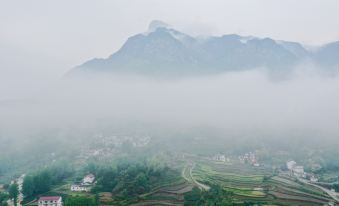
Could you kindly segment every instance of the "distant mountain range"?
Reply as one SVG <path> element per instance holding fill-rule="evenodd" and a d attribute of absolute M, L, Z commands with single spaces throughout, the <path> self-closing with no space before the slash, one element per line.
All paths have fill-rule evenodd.
<path fill-rule="evenodd" d="M 306 62 L 329 69 L 337 69 L 339 66 L 339 41 L 327 44 L 314 51 L 307 50 L 299 42 L 279 41 L 267 38 L 246 37 L 234 34 L 230 34 L 217 37 L 213 36 L 201 38 L 196 38 L 176 30 L 159 21 L 154 21 L 150 24 L 148 32 L 140 34 L 130 37 L 118 51 L 104 59 L 92 59 L 77 67 L 70 71 L 70 75 L 101 73 L 130 73 L 152 75 L 174 75 L 219 73 L 227 71 L 244 70 L 259 68 L 266 68 L 273 71 L 287 71 L 294 68 L 298 64 Z"/>

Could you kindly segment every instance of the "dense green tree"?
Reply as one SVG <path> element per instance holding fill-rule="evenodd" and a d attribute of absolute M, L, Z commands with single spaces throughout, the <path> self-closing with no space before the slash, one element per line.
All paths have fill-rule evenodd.
<path fill-rule="evenodd" d="M 10 185 L 9 190 L 9 197 L 13 199 L 14 201 L 14 205 L 17 206 L 17 203 L 19 192 L 18 184 L 16 183 L 14 183 Z"/>
<path fill-rule="evenodd" d="M 91 196 L 82 196 L 76 195 L 78 196 L 68 196 L 65 201 L 65 206 L 96 206 L 98 205 L 96 200 L 95 197 Z"/>
<path fill-rule="evenodd" d="M 141 172 L 136 176 L 135 180 L 136 178 L 136 182 L 135 184 L 136 186 L 140 191 L 141 192 L 148 190 L 149 188 L 148 180 L 146 176 L 143 172 Z"/>
<path fill-rule="evenodd" d="M 333 189 L 337 192 L 339 192 L 339 184 L 334 184 L 333 187 Z"/>
<path fill-rule="evenodd" d="M 233 193 L 228 191 L 226 191 L 219 186 L 215 185 L 214 185 L 207 191 L 202 191 L 197 188 L 196 187 L 191 190 L 193 191 L 184 194 L 184 205 L 187 206 L 225 206 L 234 205 L 233 198 Z"/>
<path fill-rule="evenodd" d="M 118 201 L 123 200 L 131 202 L 137 199 L 139 195 L 149 192 L 152 184 L 164 180 L 170 176 L 168 175 L 179 175 L 166 167 L 156 167 L 148 162 L 143 160 L 137 161 L 118 161 L 114 167 L 104 167 L 98 168 L 96 172 L 97 176 L 97 183 L 91 192 L 113 192 L 114 196 L 114 199 Z"/>
<path fill-rule="evenodd" d="M 27 197 L 28 197 L 34 194 L 35 189 L 34 180 L 32 176 L 30 175 L 26 175 L 23 182 L 22 193 Z"/>
<path fill-rule="evenodd" d="M 62 161 L 54 164 L 47 169 L 49 173 L 51 176 L 51 184 L 56 184 L 68 177 L 72 175 L 74 172 L 72 165 L 70 163 L 63 161 Z"/>
<path fill-rule="evenodd" d="M 107 169 L 102 169 L 102 170 L 98 172 L 98 177 L 97 175 L 98 182 L 97 186 L 98 190 L 105 192 L 111 192 L 116 185 L 117 183 L 116 176 L 117 178 L 117 173 L 115 169 L 113 168 L 105 168 Z"/>
<path fill-rule="evenodd" d="M 0 191 L 0 206 L 4 206 L 4 205 L 8 203 L 6 202 L 8 198 L 8 195 Z"/>
<path fill-rule="evenodd" d="M 186 205 L 194 205 L 194 204 L 199 202 L 201 198 L 201 194 L 202 192 L 198 187 L 194 187 L 190 192 L 184 194 L 185 204 Z"/>
<path fill-rule="evenodd" d="M 101 204 L 100 203 L 100 200 L 99 193 L 96 192 L 95 197 L 96 206 L 97 205 Z"/>
<path fill-rule="evenodd" d="M 51 186 L 52 181 L 50 172 L 47 170 L 43 170 L 39 172 L 33 177 L 33 178 L 35 186 L 35 190 L 34 194 L 40 194 L 49 191 Z"/>
<path fill-rule="evenodd" d="M 43 169 L 31 174 L 25 176 L 23 183 L 23 194 L 27 197 L 44 193 L 49 191 L 52 185 L 58 184 L 73 173 L 73 169 L 69 164 L 61 162 L 53 165 L 47 168 Z"/>

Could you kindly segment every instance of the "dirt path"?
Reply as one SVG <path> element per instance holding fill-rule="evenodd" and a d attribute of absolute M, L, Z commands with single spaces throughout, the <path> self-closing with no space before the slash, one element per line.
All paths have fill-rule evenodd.
<path fill-rule="evenodd" d="M 195 184 L 199 189 L 204 190 L 209 190 L 210 188 L 209 186 L 201 183 L 194 179 L 192 173 L 193 168 L 194 170 L 195 164 L 196 163 L 188 163 L 184 168 L 182 172 L 182 177 L 189 182 Z M 187 175 L 188 172 L 188 177 Z"/>

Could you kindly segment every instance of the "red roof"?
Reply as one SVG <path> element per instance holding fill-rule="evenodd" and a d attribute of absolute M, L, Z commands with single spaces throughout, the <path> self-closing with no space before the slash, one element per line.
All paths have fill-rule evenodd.
<path fill-rule="evenodd" d="M 58 200 L 62 197 L 60 196 L 42 196 L 44 197 L 40 197 L 39 200 Z"/>

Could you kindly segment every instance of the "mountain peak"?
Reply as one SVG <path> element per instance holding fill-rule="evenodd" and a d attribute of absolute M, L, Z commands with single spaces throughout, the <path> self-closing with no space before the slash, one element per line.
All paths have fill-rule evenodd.
<path fill-rule="evenodd" d="M 164 22 L 158 20 L 154 20 L 149 24 L 148 31 L 149 32 L 153 32 L 157 30 L 159 28 L 170 28 L 170 25 Z"/>

